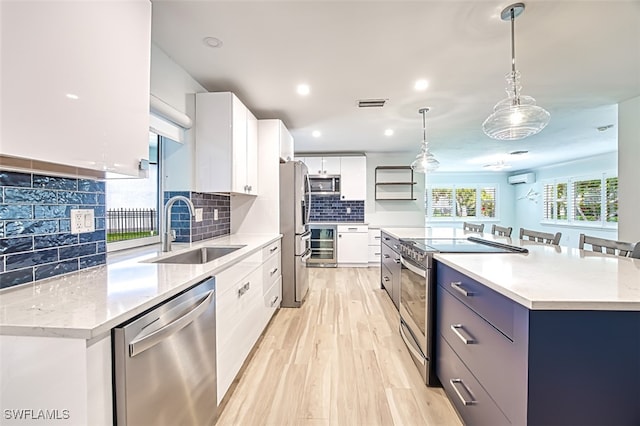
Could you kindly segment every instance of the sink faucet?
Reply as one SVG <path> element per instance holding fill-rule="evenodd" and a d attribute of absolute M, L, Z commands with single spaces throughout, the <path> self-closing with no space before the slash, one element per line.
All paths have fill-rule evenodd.
<path fill-rule="evenodd" d="M 163 234 L 162 248 L 163 252 L 171 251 L 171 243 L 172 239 L 171 232 L 171 218 L 170 214 L 173 204 L 177 201 L 181 201 L 185 202 L 189 210 L 191 216 L 195 216 L 195 208 L 191 200 L 184 196 L 179 195 L 173 197 L 169 199 L 165 205 L 164 212 L 163 220 L 163 224 L 165 231 Z"/>

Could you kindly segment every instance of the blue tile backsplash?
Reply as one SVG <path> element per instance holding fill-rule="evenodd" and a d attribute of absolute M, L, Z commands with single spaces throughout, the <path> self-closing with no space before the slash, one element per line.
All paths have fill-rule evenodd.
<path fill-rule="evenodd" d="M 310 222 L 364 222 L 365 200 L 349 201 L 341 200 L 339 195 L 324 195 L 320 196 L 316 195 L 311 197 L 311 201 Z M 347 211 L 347 206 L 352 210 L 348 215 Z"/>
<path fill-rule="evenodd" d="M 97 180 L 56 177 L 33 173 L 25 173 L 0 170 L 0 289 L 35 281 L 106 263 L 105 202 L 105 183 Z M 70 234 L 70 209 L 94 209 L 96 231 L 91 233 Z"/>
<path fill-rule="evenodd" d="M 180 195 L 190 198 L 196 208 L 203 208 L 203 221 L 197 222 L 190 217 L 188 208 L 184 202 L 178 201 L 173 205 L 171 215 L 171 228 L 176 231 L 176 242 L 193 242 L 224 235 L 230 234 L 230 196 L 226 195 L 183 191 L 168 191 L 164 193 L 164 204 L 173 196 Z M 218 221 L 213 221 L 214 209 L 218 209 Z"/>

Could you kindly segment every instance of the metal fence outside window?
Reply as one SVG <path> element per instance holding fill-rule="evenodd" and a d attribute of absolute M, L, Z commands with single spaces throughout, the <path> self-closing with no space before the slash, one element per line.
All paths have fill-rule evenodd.
<path fill-rule="evenodd" d="M 156 209 L 141 209 L 119 208 L 117 209 L 111 209 L 107 210 L 106 222 L 107 232 L 107 242 L 127 240 L 146 237 L 157 235 L 158 218 Z"/>

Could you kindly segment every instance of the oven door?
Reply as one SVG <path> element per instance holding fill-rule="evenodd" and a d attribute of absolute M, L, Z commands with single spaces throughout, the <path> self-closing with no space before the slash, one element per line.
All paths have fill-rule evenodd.
<path fill-rule="evenodd" d="M 401 260 L 400 301 L 401 335 L 407 346 L 416 365 L 427 385 L 436 384 L 437 380 L 432 377 L 430 362 L 433 356 L 433 319 L 429 318 L 433 315 L 431 307 L 433 303 L 433 291 L 430 287 L 430 279 L 429 274 L 431 270 L 402 255 Z"/>

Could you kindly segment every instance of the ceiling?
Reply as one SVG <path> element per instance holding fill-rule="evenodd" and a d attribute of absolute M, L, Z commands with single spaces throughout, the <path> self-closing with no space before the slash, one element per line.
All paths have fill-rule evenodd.
<path fill-rule="evenodd" d="M 394 1 L 205 1 L 153 0 L 152 41 L 209 91 L 233 91 L 259 119 L 281 118 L 294 137 L 296 152 L 418 152 L 422 136 L 422 118 L 417 109 L 428 106 L 427 133 L 432 151 L 441 164 L 440 171 L 483 171 L 486 164 L 504 159 L 514 171 L 617 150 L 617 103 L 640 95 L 640 0 L 560 1 L 528 0 L 523 14 L 515 20 L 516 65 L 521 74 L 522 94 L 533 96 L 551 115 L 551 122 L 541 133 L 520 141 L 495 141 L 484 135 L 480 126 L 497 102 L 506 96 L 504 75 L 510 71 L 510 23 L 500 20 L 500 12 L 510 2 L 486 0 Z M 387 98 L 383 108 L 357 108 L 357 99 Z M 296 85 L 306 82 L 312 90 L 306 97 L 296 94 Z M 210 48 L 202 40 L 213 36 L 223 41 L 220 48 Z M 424 92 L 413 89 L 417 79 L 427 79 L 429 86 Z M 516 157 L 508 153 L 525 149 L 530 153 Z M 385 129 L 394 129 L 393 136 L 384 136 Z M 612 128 L 599 132 L 598 127 L 612 124 Z M 314 129 L 323 134 L 313 138 Z"/>

